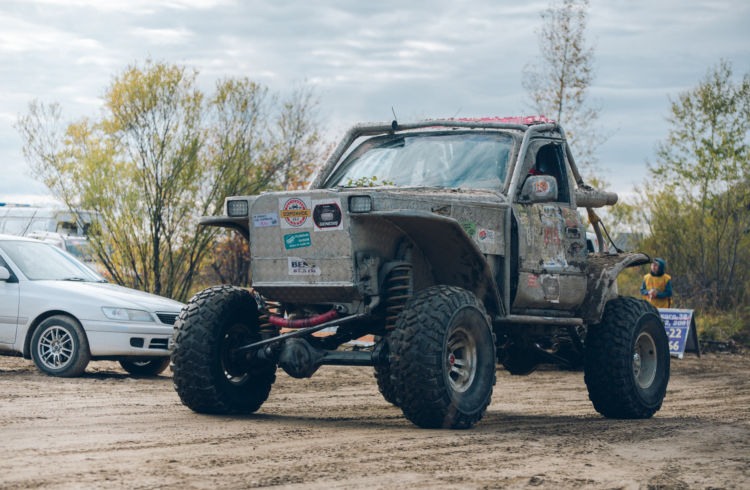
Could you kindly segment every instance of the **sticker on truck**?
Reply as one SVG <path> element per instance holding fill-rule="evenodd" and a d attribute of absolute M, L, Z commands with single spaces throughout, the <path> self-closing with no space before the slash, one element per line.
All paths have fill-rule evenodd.
<path fill-rule="evenodd" d="M 309 232 L 299 232 L 301 233 L 288 234 L 283 236 L 284 245 L 286 250 L 307 247 L 311 246 L 311 237 Z"/>
<path fill-rule="evenodd" d="M 484 229 L 480 228 L 477 233 L 477 237 L 480 242 L 485 243 L 495 243 L 496 239 L 494 230 Z"/>
<path fill-rule="evenodd" d="M 312 264 L 304 259 L 296 257 L 288 257 L 288 275 L 321 275 L 321 271 L 319 267 L 314 264 Z"/>
<path fill-rule="evenodd" d="M 253 214 L 253 223 L 255 228 L 260 228 L 267 227 L 278 226 L 279 222 L 277 213 L 263 213 L 261 214 Z"/>
<path fill-rule="evenodd" d="M 301 197 L 294 197 L 292 198 L 280 198 L 279 201 L 281 224 L 281 228 L 307 228 L 312 227 L 311 214 L 311 206 L 309 198 Z"/>
<path fill-rule="evenodd" d="M 341 210 L 341 205 L 338 199 L 330 200 L 317 200 L 313 201 L 313 215 L 314 231 L 326 231 L 343 230 L 343 214 Z"/>

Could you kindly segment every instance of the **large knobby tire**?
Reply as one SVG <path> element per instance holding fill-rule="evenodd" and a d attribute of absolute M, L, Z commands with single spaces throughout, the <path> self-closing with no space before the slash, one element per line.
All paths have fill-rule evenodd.
<path fill-rule="evenodd" d="M 169 366 L 170 362 L 170 358 L 154 358 L 156 359 L 144 360 L 120 360 L 119 362 L 122 368 L 129 373 L 135 376 L 156 376 L 164 371 Z"/>
<path fill-rule="evenodd" d="M 268 361 L 256 361 L 251 364 L 233 355 L 232 349 L 261 340 L 258 328 L 258 312 L 256 300 L 249 291 L 231 286 L 216 286 L 197 293 L 182 310 L 175 324 L 174 345 L 171 358 L 174 386 L 183 404 L 200 413 L 250 413 L 258 410 L 265 401 L 275 380 L 276 364 Z"/>
<path fill-rule="evenodd" d="M 505 369 L 512 375 L 516 375 L 520 376 L 530 374 L 536 370 L 539 364 L 538 356 L 535 351 L 525 347 L 522 343 L 512 343 L 503 349 L 500 361 Z"/>
<path fill-rule="evenodd" d="M 395 396 L 404 414 L 410 421 L 423 428 L 442 428 L 467 429 L 482 418 L 491 399 L 495 378 L 496 350 L 493 333 L 484 307 L 471 292 L 453 286 L 434 286 L 420 292 L 412 298 L 398 318 L 394 331 L 390 335 L 390 366 Z"/>
<path fill-rule="evenodd" d="M 374 377 L 376 378 L 378 389 L 386 401 L 398 407 L 399 405 L 396 396 L 396 392 L 389 362 L 382 364 L 376 364 L 374 368 Z M 388 358 L 390 353 L 390 349 L 387 338 L 382 340 L 384 352 L 382 356 Z"/>
<path fill-rule="evenodd" d="M 629 297 L 619 297 L 607 302 L 601 323 L 589 327 L 586 339 L 584 367 L 585 379 L 590 398 L 597 412 L 609 418 L 638 419 L 651 417 L 661 407 L 666 391 L 670 373 L 670 356 L 667 336 L 658 310 L 646 301 Z"/>
<path fill-rule="evenodd" d="M 63 315 L 54 315 L 44 320 L 35 330 L 31 340 L 31 356 L 38 368 L 46 374 L 59 377 L 73 377 L 81 375 L 85 370 L 91 358 L 88 341 L 83 329 L 74 318 Z"/>

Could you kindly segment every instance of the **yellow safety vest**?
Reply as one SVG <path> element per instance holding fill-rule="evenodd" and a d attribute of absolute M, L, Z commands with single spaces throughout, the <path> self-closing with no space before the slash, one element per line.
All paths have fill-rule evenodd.
<path fill-rule="evenodd" d="M 660 276 L 654 276 L 649 273 L 644 276 L 644 281 L 647 292 L 655 288 L 659 293 L 664 292 L 667 284 L 672 278 L 666 273 Z M 647 295 L 642 298 L 648 301 L 657 308 L 667 308 L 671 307 L 671 298 L 660 298 L 654 297 L 653 299 L 649 299 Z"/>

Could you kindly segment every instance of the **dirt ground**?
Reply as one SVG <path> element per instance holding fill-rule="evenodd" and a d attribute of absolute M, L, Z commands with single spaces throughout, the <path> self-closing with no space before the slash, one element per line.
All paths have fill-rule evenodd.
<path fill-rule="evenodd" d="M 93 362 L 82 379 L 57 379 L 41 375 L 30 361 L 0 356 L 1 488 L 240 488 L 272 486 L 299 488 L 526 488 L 750 488 L 750 356 L 710 354 L 698 359 L 692 356 L 672 361 L 672 376 L 663 408 L 651 420 L 633 421 L 607 420 L 599 416 L 589 404 L 582 373 L 542 370 L 525 377 L 514 377 L 499 369 L 493 402 L 483 420 L 469 431 L 423 430 L 415 427 L 380 397 L 370 368 L 324 367 L 310 380 L 295 380 L 280 371 L 269 399 L 257 414 L 248 416 L 199 416 L 180 404 L 168 374 L 148 379 L 132 379 L 113 362 Z"/>

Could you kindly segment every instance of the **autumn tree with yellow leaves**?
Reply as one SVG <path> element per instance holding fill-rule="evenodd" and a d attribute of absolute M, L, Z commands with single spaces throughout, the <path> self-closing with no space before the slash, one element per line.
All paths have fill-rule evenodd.
<path fill-rule="evenodd" d="M 104 108 L 100 117 L 64 124 L 59 104 L 32 103 L 16 125 L 23 139 L 24 153 L 32 170 L 68 208 L 95 211 L 99 218 L 91 231 L 91 246 L 107 274 L 113 282 L 181 300 L 188 298 L 195 277 L 220 230 L 197 226 L 198 217 L 221 214 L 225 196 L 254 194 L 267 189 L 297 188 L 304 185 L 323 156 L 320 126 L 316 118 L 317 99 L 307 87 L 284 99 L 248 78 L 227 78 L 216 82 L 214 93 L 206 94 L 197 87 L 198 71 L 175 64 L 147 61 L 143 66 L 131 65 L 116 76 L 104 92 Z"/>

